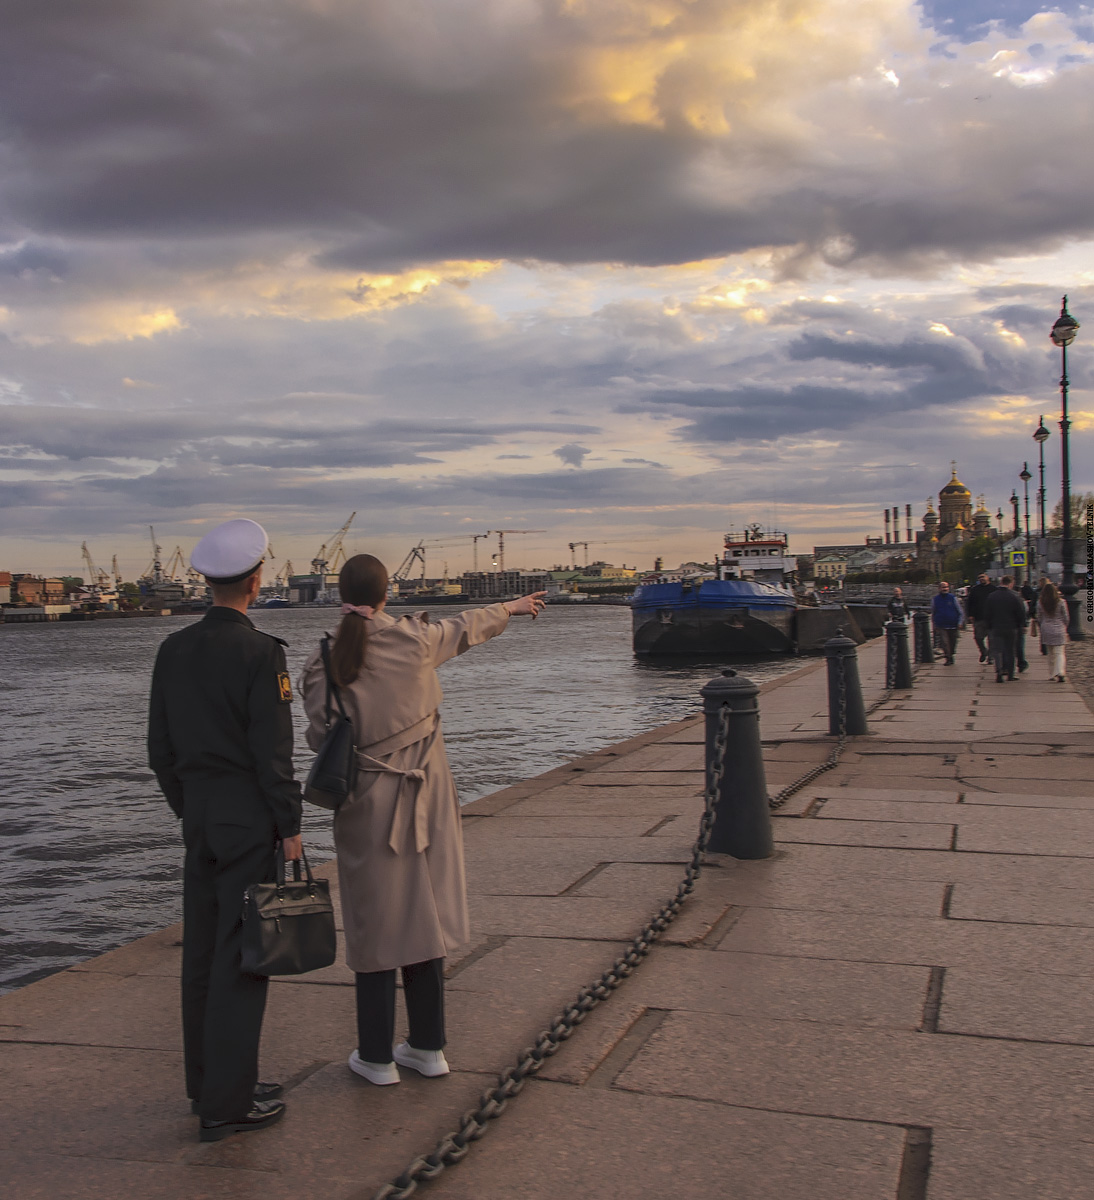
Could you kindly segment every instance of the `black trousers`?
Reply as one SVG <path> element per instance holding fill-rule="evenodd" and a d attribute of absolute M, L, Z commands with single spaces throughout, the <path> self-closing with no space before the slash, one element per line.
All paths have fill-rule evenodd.
<path fill-rule="evenodd" d="M 197 1101 L 201 1116 L 209 1120 L 233 1120 L 249 1112 L 258 1075 L 258 1053 L 268 980 L 240 971 L 242 897 L 248 885 L 274 879 L 275 832 L 271 821 L 262 815 L 251 825 L 222 823 L 201 800 L 186 799 L 182 828 L 185 844 L 182 1009 L 187 1096 Z"/>
<path fill-rule="evenodd" d="M 958 635 L 957 628 L 936 627 L 936 634 L 939 646 L 943 651 L 946 662 L 953 662 Z"/>
<path fill-rule="evenodd" d="M 356 991 L 359 1057 L 366 1062 L 391 1063 L 395 1031 L 396 970 L 392 970 L 356 974 Z M 444 1014 L 444 958 L 437 958 L 402 967 L 404 994 L 408 1017 L 410 1046 L 419 1050 L 442 1050 L 446 1044 Z"/>
<path fill-rule="evenodd" d="M 997 676 L 1004 676 L 1011 677 L 1015 676 L 1015 665 L 1017 634 L 1017 630 L 992 631 L 990 638 L 991 650 Z"/>
<path fill-rule="evenodd" d="M 974 638 L 980 655 L 983 657 L 989 656 L 989 650 L 988 646 L 989 638 L 989 631 L 986 621 L 977 619 L 974 623 Z"/>

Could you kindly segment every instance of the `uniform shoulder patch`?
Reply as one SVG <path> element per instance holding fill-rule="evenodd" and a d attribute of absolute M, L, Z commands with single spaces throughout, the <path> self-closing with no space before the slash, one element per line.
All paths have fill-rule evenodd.
<path fill-rule="evenodd" d="M 283 703 L 292 703 L 293 696 L 290 678 L 288 672 L 279 672 L 277 676 L 277 683 L 279 694 L 279 701 Z"/>

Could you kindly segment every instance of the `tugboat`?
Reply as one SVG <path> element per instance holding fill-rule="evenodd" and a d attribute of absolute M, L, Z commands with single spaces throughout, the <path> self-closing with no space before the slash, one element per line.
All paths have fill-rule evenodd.
<path fill-rule="evenodd" d="M 798 602 L 785 582 L 797 565 L 788 552 L 788 538 L 784 532 L 763 530 L 760 525 L 751 525 L 742 532 L 725 535 L 723 552 L 712 570 L 681 574 L 669 579 L 663 573 L 649 577 L 635 591 L 632 604 L 633 650 L 639 656 L 682 655 L 768 655 L 793 652 L 796 648 L 795 616 Z"/>

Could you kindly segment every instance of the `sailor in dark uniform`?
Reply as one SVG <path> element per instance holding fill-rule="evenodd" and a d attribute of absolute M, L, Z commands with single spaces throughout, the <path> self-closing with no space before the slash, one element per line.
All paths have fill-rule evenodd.
<path fill-rule="evenodd" d="M 201 620 L 169 636 L 160 647 L 153 674 L 148 737 L 149 761 L 169 805 L 181 820 L 185 847 L 182 1009 L 187 1093 L 201 1118 L 200 1140 L 209 1141 L 274 1124 L 284 1112 L 280 1085 L 257 1082 L 259 1044 L 268 980 L 241 972 L 241 906 L 247 886 L 273 879 L 276 843 L 281 840 L 287 860 L 300 858 L 301 799 L 292 764 L 291 691 L 282 641 L 256 630 L 245 611 L 259 589 L 268 539 L 256 522 L 239 519 L 218 526 L 197 543 L 190 561 L 212 586 L 213 605 Z"/>

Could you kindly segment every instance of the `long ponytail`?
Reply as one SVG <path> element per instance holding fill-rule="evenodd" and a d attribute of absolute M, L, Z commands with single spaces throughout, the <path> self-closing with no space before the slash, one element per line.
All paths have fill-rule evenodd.
<path fill-rule="evenodd" d="M 339 592 L 342 602 L 356 606 L 377 606 L 386 598 L 388 579 L 387 571 L 382 562 L 369 554 L 358 554 L 347 560 L 339 575 Z M 347 687 L 355 681 L 364 665 L 367 640 L 368 620 L 357 613 L 348 613 L 343 618 L 331 650 L 331 670 L 334 681 L 338 686 Z"/>

